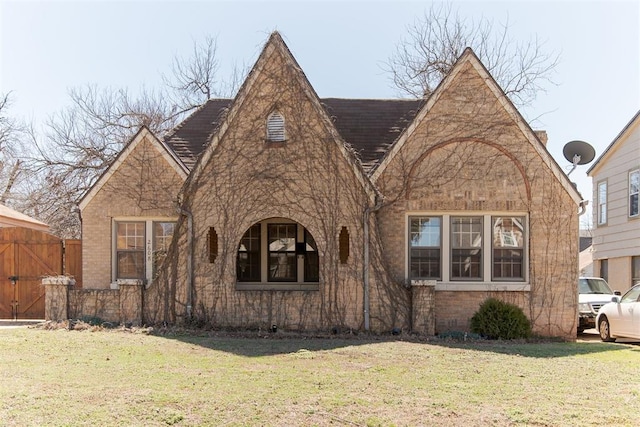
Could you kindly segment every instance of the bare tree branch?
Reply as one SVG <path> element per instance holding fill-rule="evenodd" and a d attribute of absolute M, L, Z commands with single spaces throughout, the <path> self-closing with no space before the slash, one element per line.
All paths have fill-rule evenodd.
<path fill-rule="evenodd" d="M 218 77 L 217 43 L 215 38 L 207 37 L 202 44 L 194 42 L 191 56 L 187 58 L 175 57 L 172 64 L 172 77 L 162 76 L 166 87 L 156 90 L 150 90 L 143 87 L 133 95 L 127 89 L 99 88 L 94 85 L 74 88 L 69 91 L 71 105 L 50 117 L 46 123 L 43 137 L 38 137 L 33 129 L 29 133 L 29 141 L 36 152 L 29 156 L 23 166 L 27 166 L 39 184 L 29 186 L 29 200 L 25 200 L 25 209 L 52 225 L 55 232 L 70 237 L 79 234 L 79 220 L 71 209 L 113 161 L 124 146 L 143 125 L 160 137 L 179 123 L 187 114 L 207 101 L 210 97 L 234 93 L 246 74 L 235 67 L 231 80 L 226 82 Z M 0 107 L 7 103 L 5 98 Z"/>
<path fill-rule="evenodd" d="M 552 74 L 559 61 L 558 54 L 544 52 L 544 44 L 535 37 L 524 42 L 516 42 L 510 37 L 508 18 L 505 24 L 495 25 L 493 21 L 483 18 L 478 21 L 467 21 L 452 10 L 451 5 L 437 4 L 426 11 L 423 17 L 407 28 L 409 35 L 396 46 L 396 51 L 387 62 L 386 69 L 391 75 L 391 79 L 401 94 L 419 98 L 429 96 L 451 69 L 466 47 L 470 46 L 515 105 L 522 106 L 530 104 L 539 92 L 543 92 L 545 84 L 552 83 Z"/>

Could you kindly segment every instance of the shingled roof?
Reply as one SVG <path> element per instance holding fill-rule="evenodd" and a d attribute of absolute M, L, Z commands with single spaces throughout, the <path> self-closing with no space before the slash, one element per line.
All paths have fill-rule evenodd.
<path fill-rule="evenodd" d="M 422 104 L 422 100 L 392 100 L 327 98 L 320 100 L 342 138 L 356 151 L 365 170 L 369 171 L 379 161 L 402 132 L 413 120 Z M 213 133 L 223 118 L 232 99 L 211 99 L 185 120 L 165 137 L 165 141 L 186 166 L 191 170 L 197 158 L 204 149 Z"/>
<path fill-rule="evenodd" d="M 232 101 L 231 99 L 210 99 L 169 133 L 165 136 L 164 140 L 180 159 L 187 168 L 191 170 L 201 152 L 207 144 L 212 134 L 222 119 L 228 107 Z"/>

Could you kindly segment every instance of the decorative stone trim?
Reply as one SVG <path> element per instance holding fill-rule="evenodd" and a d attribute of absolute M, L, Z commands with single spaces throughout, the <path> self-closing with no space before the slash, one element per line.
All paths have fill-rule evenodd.
<path fill-rule="evenodd" d="M 68 320 L 69 304 L 69 287 L 75 285 L 75 279 L 68 276 L 50 276 L 42 279 L 42 285 L 45 286 L 45 320 L 59 321 Z"/>
<path fill-rule="evenodd" d="M 49 276 L 42 279 L 42 285 L 57 285 L 74 286 L 76 282 L 74 278 L 67 276 Z"/>

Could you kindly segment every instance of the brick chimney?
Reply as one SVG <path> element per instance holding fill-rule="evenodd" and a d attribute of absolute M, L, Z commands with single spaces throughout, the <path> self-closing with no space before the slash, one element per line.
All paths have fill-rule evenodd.
<path fill-rule="evenodd" d="M 535 130 L 534 132 L 538 138 L 542 143 L 546 148 L 548 137 L 546 130 Z"/>

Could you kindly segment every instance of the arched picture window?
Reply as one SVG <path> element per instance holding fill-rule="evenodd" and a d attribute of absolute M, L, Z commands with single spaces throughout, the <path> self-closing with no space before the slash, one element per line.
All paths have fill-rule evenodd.
<path fill-rule="evenodd" d="M 298 289 L 303 289 L 300 285 L 311 284 L 315 285 L 304 289 L 316 289 L 319 282 L 319 271 L 320 261 L 316 242 L 310 232 L 300 224 L 285 218 L 273 218 L 254 224 L 245 232 L 239 244 L 237 256 L 237 282 L 241 284 L 261 283 L 269 285 L 272 290 L 280 286 L 295 283 Z"/>
<path fill-rule="evenodd" d="M 271 113 L 267 119 L 267 138 L 266 138 L 268 142 L 284 142 L 286 137 L 285 132 L 285 121 L 283 116 L 279 112 L 275 111 L 276 112 Z"/>

